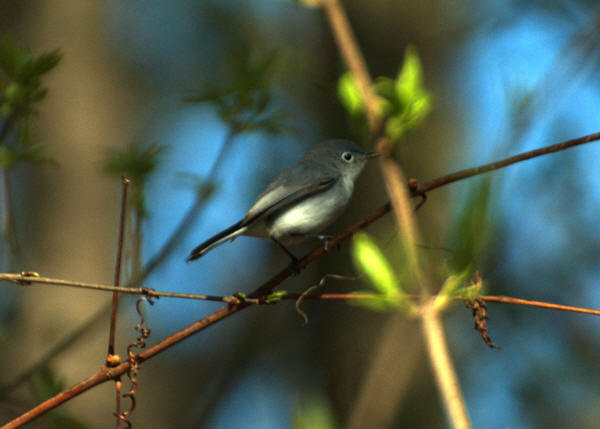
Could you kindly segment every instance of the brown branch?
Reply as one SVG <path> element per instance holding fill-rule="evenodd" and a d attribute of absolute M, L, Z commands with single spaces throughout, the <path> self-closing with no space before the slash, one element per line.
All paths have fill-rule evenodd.
<path fill-rule="evenodd" d="M 427 182 L 423 185 L 410 187 L 414 197 L 447 184 L 489 171 L 501 168 L 532 157 L 563 150 L 576 145 L 600 140 L 600 132 L 576 139 L 539 149 L 479 167 L 458 172 Z M 127 371 L 129 364 L 124 363 L 108 371 L 104 369 L 86 381 L 75 386 L 44 402 L 0 429 L 16 428 L 96 385 L 121 375 Z M 141 362 L 150 358 L 190 336 L 238 312 L 251 305 L 247 303 L 228 305 L 166 338 L 154 346 L 136 355 Z M 391 204 L 387 203 L 371 213 L 329 241 L 328 246 L 332 248 L 348 239 L 357 231 L 364 228 L 377 220 L 391 210 Z M 249 297 L 254 298 L 266 295 L 291 275 L 292 271 L 288 269 L 284 269 L 279 273 L 255 290 Z M 297 271 L 303 268 L 326 253 L 324 245 L 313 250 L 297 262 L 292 268 Z M 14 274 L 0 275 L 0 280 L 15 281 Z M 31 282 L 36 282 L 37 276 L 25 279 Z M 590 310 L 588 314 L 594 314 L 594 310 Z M 556 309 L 566 310 L 557 306 Z M 61 284 L 68 285 L 66 281 Z"/>
<path fill-rule="evenodd" d="M 342 55 L 349 69 L 356 79 L 363 98 L 365 102 L 367 117 L 372 134 L 376 135 L 381 124 L 381 119 L 377 105 L 375 96 L 372 89 L 372 80 L 369 74 L 367 66 L 359 49 L 357 41 L 355 37 L 344 9 L 338 0 L 320 0 L 320 3 L 323 8 L 331 26 L 335 40 Z"/>
<path fill-rule="evenodd" d="M 476 167 L 458 171 L 454 173 L 443 176 L 420 185 L 415 189 L 411 189 L 415 195 L 422 195 L 429 191 L 454 182 L 502 168 L 520 162 L 537 157 L 564 150 L 576 146 L 600 140 L 600 132 L 596 132 L 591 134 L 559 143 L 526 152 L 507 158 Z"/>
<path fill-rule="evenodd" d="M 39 284 L 46 284 L 89 289 L 103 291 L 118 291 L 119 293 L 141 295 L 152 297 L 166 297 L 228 303 L 241 303 L 245 300 L 235 295 L 227 296 L 179 293 L 175 292 L 159 291 L 142 287 L 138 288 L 117 287 L 113 286 L 40 277 L 29 277 L 19 274 L 0 274 L 0 281 L 8 281 L 22 285 L 26 283 Z M 482 295 L 481 298 L 488 302 L 494 302 L 508 304 L 521 305 L 580 313 L 600 316 L 600 310 L 556 304 L 541 301 L 529 300 L 505 296 L 491 295 Z M 359 293 L 342 293 L 304 294 L 290 293 L 280 298 L 284 300 L 296 300 L 300 298 L 304 300 L 357 300 L 374 298 L 374 294 L 357 292 Z M 249 304 L 265 304 L 264 300 L 249 298 L 245 302 Z M 465 300 L 459 296 L 451 296 L 452 300 Z M 417 298 L 421 295 L 407 294 L 409 298 Z M 265 294 L 256 296 L 264 298 Z"/>
<path fill-rule="evenodd" d="M 117 251 L 114 276 L 114 286 L 120 286 L 121 269 L 124 241 L 124 236 L 126 215 L 128 187 L 131 181 L 125 177 L 122 177 L 122 193 L 118 239 Z M 116 322 L 118 307 L 118 291 L 113 292 L 109 331 L 108 352 L 109 359 L 115 352 L 115 340 Z"/>
<path fill-rule="evenodd" d="M 557 304 L 541 301 L 524 299 L 506 296 L 492 295 L 483 295 L 479 297 L 487 302 L 491 302 L 534 307 L 571 312 L 600 316 L 600 310 L 587 308 Z M 327 293 L 323 294 L 307 294 L 302 296 L 302 300 L 324 300 L 333 301 L 340 300 L 344 301 L 370 299 L 375 297 L 375 294 L 365 293 Z M 300 298 L 301 294 L 290 293 L 280 299 L 284 300 L 295 300 Z M 466 298 L 459 296 L 450 296 L 451 300 L 464 301 Z M 412 294 L 407 294 L 408 297 L 415 299 L 420 297 L 420 295 Z"/>
<path fill-rule="evenodd" d="M 422 326 L 430 360 L 443 404 L 454 428 L 459 429 L 470 429 L 472 426 L 468 414 L 464 398 L 459 383 L 456 371 L 453 364 L 440 313 L 434 303 L 434 299 L 431 299 L 422 305 L 420 309 L 422 314 L 421 319 Z"/>

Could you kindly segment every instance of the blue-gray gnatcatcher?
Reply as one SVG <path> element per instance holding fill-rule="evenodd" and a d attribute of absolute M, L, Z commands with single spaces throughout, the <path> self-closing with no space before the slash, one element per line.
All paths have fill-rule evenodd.
<path fill-rule="evenodd" d="M 316 235 L 339 216 L 351 198 L 355 181 L 365 166 L 369 158 L 380 155 L 376 152 L 365 152 L 355 143 L 343 140 L 331 140 L 319 144 L 305 154 L 303 158 L 283 171 L 256 200 L 243 219 L 212 237 L 192 250 L 187 260 L 188 262 L 200 258 L 214 247 L 242 235 L 271 239 L 281 247 L 295 263 L 296 258 L 285 246 L 309 237 L 324 239 L 328 236 Z"/>

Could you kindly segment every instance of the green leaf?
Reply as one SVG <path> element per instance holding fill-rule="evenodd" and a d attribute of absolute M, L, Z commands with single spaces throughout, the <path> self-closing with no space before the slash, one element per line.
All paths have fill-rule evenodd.
<path fill-rule="evenodd" d="M 491 178 L 488 176 L 477 181 L 471 187 L 459 215 L 454 227 L 452 228 L 455 232 L 452 242 L 453 253 L 450 262 L 450 267 L 453 272 L 461 272 L 467 270 L 471 273 L 480 265 L 482 260 L 486 254 L 485 248 L 493 232 L 493 226 L 490 220 L 490 213 L 491 197 L 490 193 L 491 183 Z"/>
<path fill-rule="evenodd" d="M 277 292 L 273 292 L 266 297 L 265 302 L 269 304 L 278 302 L 279 301 L 289 293 L 286 291 L 275 291 Z"/>
<path fill-rule="evenodd" d="M 398 280 L 395 273 L 379 248 L 371 238 L 365 233 L 354 234 L 352 252 L 354 263 L 361 272 L 366 275 L 372 286 L 378 291 L 384 295 L 394 295 L 400 291 Z"/>
<path fill-rule="evenodd" d="M 290 127 L 285 124 L 286 115 L 274 106 L 274 98 L 271 92 L 271 77 L 277 58 L 276 53 L 255 54 L 248 50 L 241 49 L 233 57 L 233 62 L 229 68 L 232 75 L 229 81 L 219 82 L 202 82 L 202 89 L 193 91 L 182 99 L 186 103 L 208 103 L 214 106 L 220 119 L 238 133 L 247 132 L 265 132 L 272 135 L 290 131 Z"/>
<path fill-rule="evenodd" d="M 364 114 L 365 108 L 360 89 L 357 82 L 352 73 L 346 72 L 338 79 L 337 90 L 338 96 L 343 105 L 350 114 L 353 115 Z"/>
<path fill-rule="evenodd" d="M 14 166 L 19 163 L 26 162 L 51 163 L 56 164 L 56 161 L 45 154 L 46 149 L 46 145 L 40 144 L 27 145 L 24 139 L 20 138 L 14 145 L 8 146 L 4 145 L 0 146 L 0 168 L 9 168 Z"/>
<path fill-rule="evenodd" d="M 404 62 L 395 81 L 395 91 L 398 99 L 409 101 L 414 99 L 423 91 L 422 84 L 422 67 L 416 50 L 413 45 L 406 48 Z"/>
<path fill-rule="evenodd" d="M 125 176 L 129 178 L 134 182 L 138 184 L 144 184 L 152 173 L 156 170 L 160 162 L 160 158 L 165 151 L 166 147 L 156 143 L 148 143 L 141 141 L 134 141 L 122 147 L 117 148 L 115 147 L 109 148 L 103 161 L 103 170 L 108 174 L 117 177 Z"/>
<path fill-rule="evenodd" d="M 6 36 L 0 38 L 0 67 L 10 78 L 17 79 L 18 70 L 22 64 L 31 59 L 31 52 L 18 46 L 14 41 Z"/>
<path fill-rule="evenodd" d="M 160 162 L 160 158 L 167 147 L 154 143 L 150 144 L 140 141 L 135 141 L 120 148 L 109 148 L 102 163 L 102 167 L 105 173 L 114 177 L 120 177 L 124 176 L 132 180 L 133 191 L 130 195 L 132 202 L 141 216 L 145 216 L 147 212 L 145 202 L 145 185 L 151 174 L 157 169 Z"/>
<path fill-rule="evenodd" d="M 37 58 L 33 58 L 23 64 L 19 73 L 19 80 L 26 81 L 30 79 L 38 78 L 53 69 L 60 62 L 62 55 L 58 49 L 49 52 L 40 54 Z"/>
<path fill-rule="evenodd" d="M 44 400 L 61 392 L 65 386 L 63 381 L 59 378 L 56 375 L 49 367 L 45 366 L 38 371 L 34 373 L 30 379 L 32 389 L 35 396 L 40 400 Z"/>
<path fill-rule="evenodd" d="M 335 421 L 333 412 L 329 403 L 325 397 L 320 395 L 318 396 L 311 396 L 302 400 L 295 408 L 292 419 L 293 419 L 292 428 L 295 429 L 335 429 L 338 427 Z"/>
<path fill-rule="evenodd" d="M 458 294 L 459 289 L 464 285 L 469 273 L 468 269 L 458 273 L 453 273 L 448 276 L 439 291 L 435 299 L 435 305 L 439 308 L 445 307 L 452 301 L 452 297 Z"/>
<path fill-rule="evenodd" d="M 429 92 L 424 88 L 421 63 L 415 48 L 410 46 L 406 49 L 404 61 L 395 80 L 387 77 L 378 77 L 375 82 L 374 89 L 377 95 L 380 109 L 384 118 L 384 128 L 386 135 L 392 142 L 396 142 L 403 138 L 406 134 L 417 128 L 423 121 L 431 110 L 432 106 L 432 98 Z"/>
<path fill-rule="evenodd" d="M 64 390 L 65 384 L 50 368 L 46 366 L 33 374 L 30 379 L 30 386 L 34 395 L 38 401 L 42 401 L 57 395 Z M 61 410 L 56 409 L 49 412 L 47 416 L 49 421 L 56 427 L 67 429 L 84 429 L 87 427 L 78 420 L 66 414 Z"/>

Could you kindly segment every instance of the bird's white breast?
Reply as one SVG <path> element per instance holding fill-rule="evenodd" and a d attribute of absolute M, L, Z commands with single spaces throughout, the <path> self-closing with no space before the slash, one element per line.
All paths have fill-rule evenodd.
<path fill-rule="evenodd" d="M 316 234 L 320 232 L 339 216 L 349 201 L 353 188 L 353 180 L 346 181 L 342 179 L 331 188 L 314 196 L 308 198 L 294 205 L 274 218 L 269 228 L 271 236 L 289 243 L 295 241 L 287 237 L 291 234 Z"/>

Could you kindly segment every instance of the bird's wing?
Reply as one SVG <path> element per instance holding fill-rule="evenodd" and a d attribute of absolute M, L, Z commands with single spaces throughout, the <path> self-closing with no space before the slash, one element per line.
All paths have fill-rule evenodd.
<path fill-rule="evenodd" d="M 274 180 L 264 193 L 259 196 L 242 221 L 242 225 L 246 225 L 260 218 L 268 215 L 294 202 L 323 191 L 330 188 L 339 180 L 339 176 L 334 176 L 321 173 L 319 169 L 315 169 L 316 166 L 307 161 L 301 161 L 291 167 L 283 174 Z"/>

